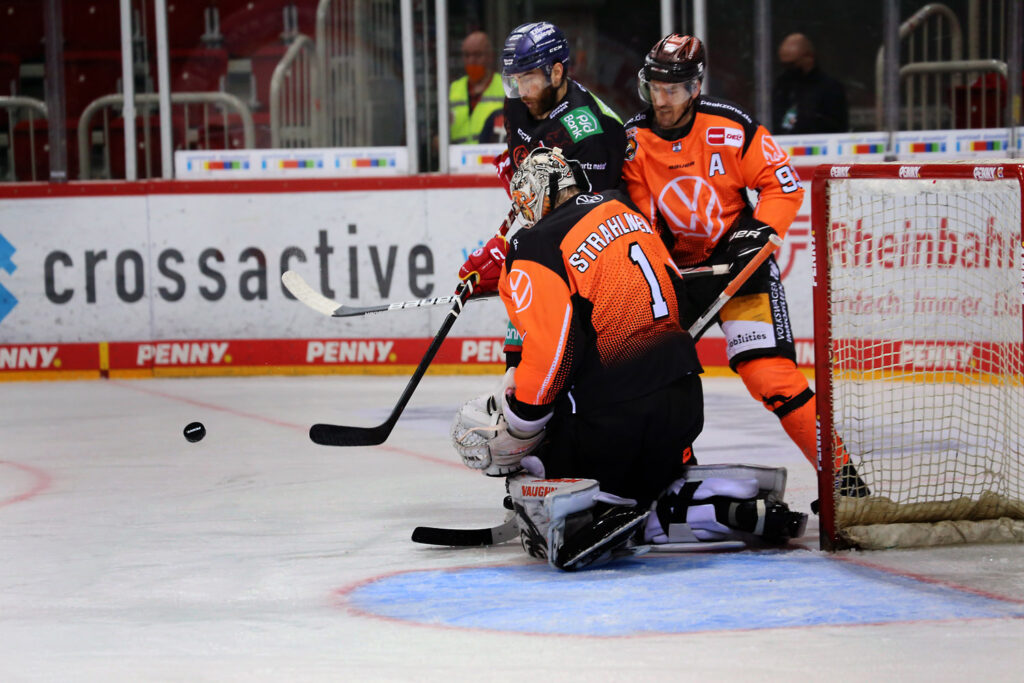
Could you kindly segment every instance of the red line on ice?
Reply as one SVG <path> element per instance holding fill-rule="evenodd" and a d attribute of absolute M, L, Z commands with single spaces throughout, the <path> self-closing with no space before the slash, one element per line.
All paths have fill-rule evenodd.
<path fill-rule="evenodd" d="M 17 469 L 29 474 L 34 481 L 31 487 L 26 491 L 6 499 L 0 500 L 0 507 L 3 507 L 28 500 L 38 495 L 50 487 L 52 483 L 52 478 L 48 473 L 38 468 L 29 465 L 8 461 L 0 461 L 0 465 L 3 465 Z"/>

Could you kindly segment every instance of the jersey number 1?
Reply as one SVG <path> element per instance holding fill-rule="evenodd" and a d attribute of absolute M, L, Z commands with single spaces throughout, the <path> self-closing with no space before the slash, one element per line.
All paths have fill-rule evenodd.
<path fill-rule="evenodd" d="M 638 243 L 634 242 L 629 245 L 629 259 L 640 268 L 647 282 L 651 295 L 651 304 L 653 316 L 655 320 L 668 316 L 668 305 L 661 290 L 661 286 L 647 257 Z"/>

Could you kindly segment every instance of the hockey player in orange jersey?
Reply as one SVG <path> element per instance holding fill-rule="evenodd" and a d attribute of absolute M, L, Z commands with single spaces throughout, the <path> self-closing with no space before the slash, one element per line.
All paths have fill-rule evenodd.
<path fill-rule="evenodd" d="M 731 263 L 735 273 L 775 234 L 784 237 L 803 200 L 803 190 L 788 157 L 765 128 L 735 104 L 701 94 L 705 62 L 704 45 L 695 37 L 672 34 L 655 43 L 638 75 L 640 96 L 651 105 L 626 123 L 627 144 L 623 176 L 630 197 L 651 222 L 670 230 L 674 237 L 671 256 L 679 267 Z M 795 347 L 779 269 L 773 256 L 720 311 L 718 320 L 725 336 L 730 367 L 741 377 L 750 394 L 780 419 L 783 428 L 813 466 L 817 459 L 814 393 L 795 364 Z M 719 293 L 713 283 L 691 286 L 688 291 L 689 323 Z M 867 490 L 848 461 L 844 462 L 837 484 L 844 495 L 865 495 Z M 747 189 L 758 193 L 752 206 Z"/>
<path fill-rule="evenodd" d="M 573 570 L 650 543 L 715 541 L 744 532 L 774 544 L 802 534 L 807 515 L 791 512 L 781 500 L 786 471 L 752 466 L 686 466 L 687 455 L 704 422 L 699 366 L 692 338 L 681 326 L 679 305 L 683 284 L 662 237 L 619 190 L 591 193 L 580 162 L 566 160 L 559 149 L 537 148 L 527 156 L 511 181 L 512 198 L 526 227 L 513 237 L 498 287 L 509 316 L 523 337 L 521 363 L 507 372 L 501 388 L 464 404 L 452 424 L 452 440 L 466 465 L 493 476 L 512 475 L 507 486 L 525 550 L 561 569 Z"/>

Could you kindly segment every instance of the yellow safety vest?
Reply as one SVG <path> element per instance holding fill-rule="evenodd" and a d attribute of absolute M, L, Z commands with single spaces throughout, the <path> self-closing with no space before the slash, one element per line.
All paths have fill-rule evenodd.
<path fill-rule="evenodd" d="M 503 108 L 504 98 L 504 91 L 499 74 L 494 73 L 491 82 L 472 111 L 469 110 L 468 76 L 464 76 L 451 84 L 449 95 L 450 123 L 450 144 L 476 144 L 486 121 L 493 112 Z"/>

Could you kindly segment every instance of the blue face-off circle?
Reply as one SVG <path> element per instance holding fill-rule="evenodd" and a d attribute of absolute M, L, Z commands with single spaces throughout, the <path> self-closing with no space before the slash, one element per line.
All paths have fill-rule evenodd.
<path fill-rule="evenodd" d="M 699 554 L 636 558 L 573 574 L 556 571 L 543 564 L 407 572 L 374 580 L 351 590 L 346 597 L 353 608 L 371 614 L 423 624 L 539 634 L 614 636 L 958 619 L 1024 617 L 1024 604 L 930 583 L 809 552 L 762 552 L 734 554 Z"/>

